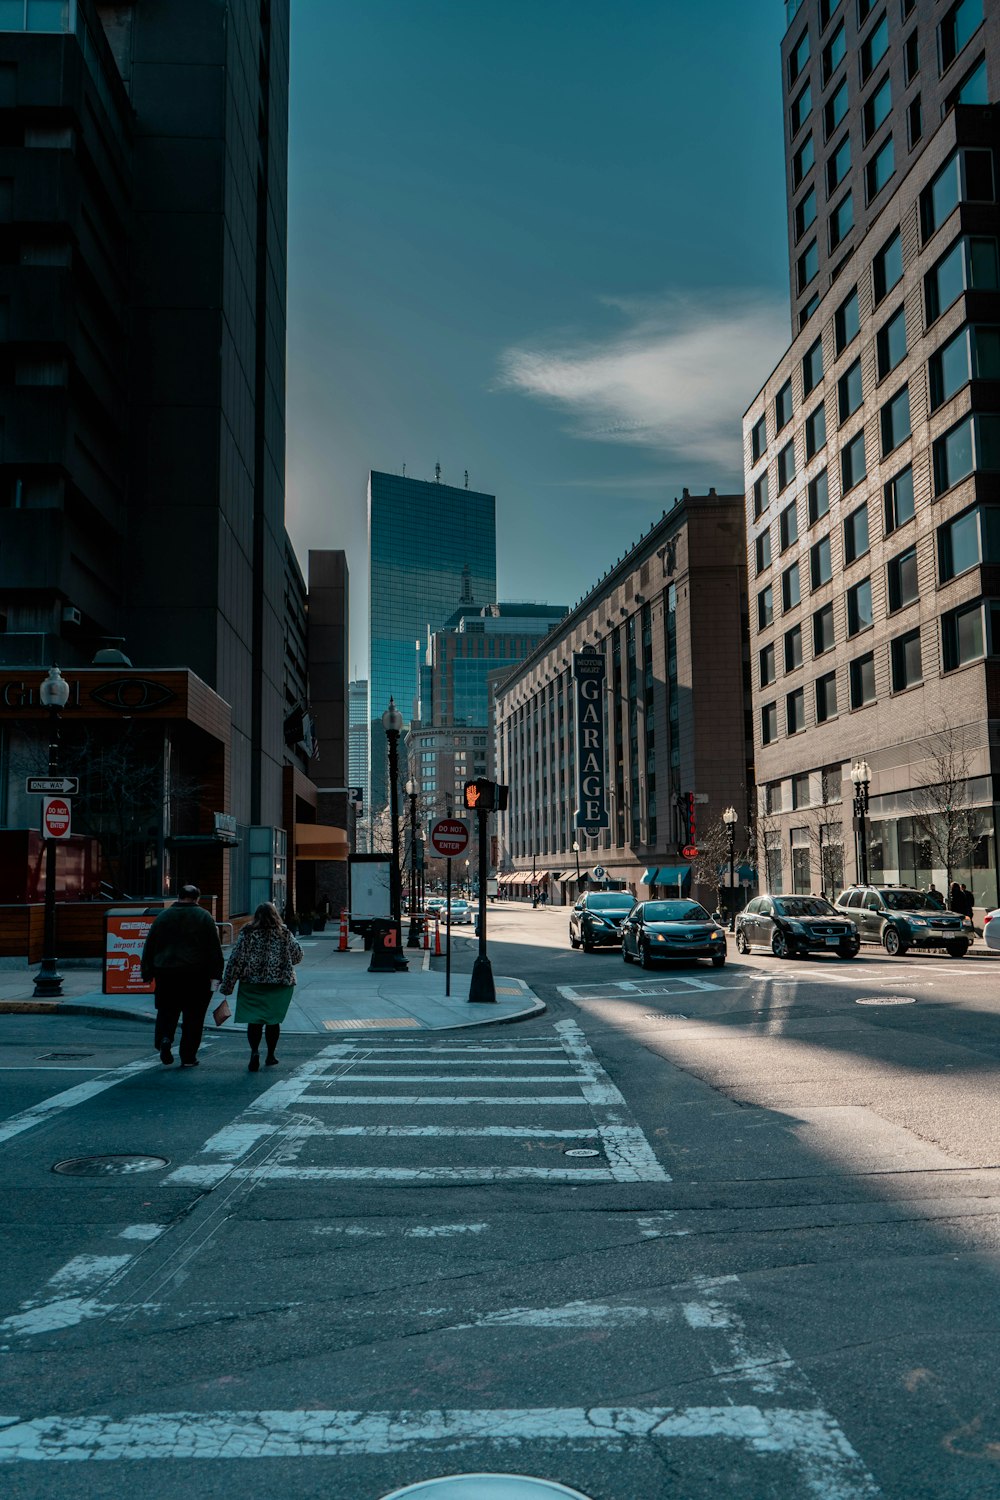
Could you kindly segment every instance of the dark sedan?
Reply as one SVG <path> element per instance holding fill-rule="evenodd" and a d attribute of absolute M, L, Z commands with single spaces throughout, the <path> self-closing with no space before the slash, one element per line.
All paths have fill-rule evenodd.
<path fill-rule="evenodd" d="M 570 915 L 569 926 L 570 943 L 573 948 L 581 947 L 587 952 L 600 945 L 617 945 L 620 941 L 621 924 L 634 905 L 634 899 L 628 892 L 616 891 L 590 891 L 576 903 Z"/>
<path fill-rule="evenodd" d="M 651 968 L 655 962 L 671 958 L 710 958 L 714 966 L 721 967 L 726 963 L 726 939 L 724 929 L 713 920 L 701 905 L 688 899 L 646 901 L 636 904 L 622 926 L 622 954 L 626 964 L 637 960 L 645 968 Z"/>
<path fill-rule="evenodd" d="M 738 951 L 745 955 L 753 947 L 764 947 L 779 958 L 790 958 L 800 953 L 830 950 L 845 958 L 853 958 L 859 952 L 860 940 L 857 926 L 823 898 L 814 896 L 777 896 L 764 895 L 753 899 L 737 917 L 735 938 Z"/>

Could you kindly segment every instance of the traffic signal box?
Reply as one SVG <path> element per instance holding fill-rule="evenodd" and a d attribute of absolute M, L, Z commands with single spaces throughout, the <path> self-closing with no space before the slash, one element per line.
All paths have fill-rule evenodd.
<path fill-rule="evenodd" d="M 464 805 L 466 809 L 485 812 L 506 810 L 508 805 L 508 786 L 494 783 L 484 778 L 464 782 Z"/>

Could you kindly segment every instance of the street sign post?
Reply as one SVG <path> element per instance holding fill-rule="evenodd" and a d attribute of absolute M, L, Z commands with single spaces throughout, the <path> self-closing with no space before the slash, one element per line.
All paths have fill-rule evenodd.
<path fill-rule="evenodd" d="M 45 777 L 27 777 L 25 784 L 25 794 L 40 794 L 44 795 L 59 794 L 70 796 L 78 794 L 79 790 L 79 777 L 55 776 Z"/>
<path fill-rule="evenodd" d="M 71 803 L 63 796 L 50 796 L 45 798 L 42 805 L 42 834 L 45 839 L 68 839 L 71 834 Z"/>

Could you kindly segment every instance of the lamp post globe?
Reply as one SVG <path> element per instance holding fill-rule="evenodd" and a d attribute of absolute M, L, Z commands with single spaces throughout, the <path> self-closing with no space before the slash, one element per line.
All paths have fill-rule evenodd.
<path fill-rule="evenodd" d="M 40 969 L 34 980 L 34 997 L 55 998 L 62 995 L 63 976 L 57 971 L 55 919 L 56 911 L 56 838 L 45 837 L 45 888 L 43 954 Z M 70 688 L 57 665 L 53 665 L 38 688 L 41 704 L 49 710 L 48 775 L 54 777 L 58 772 L 60 728 L 60 713 L 68 701 Z"/>

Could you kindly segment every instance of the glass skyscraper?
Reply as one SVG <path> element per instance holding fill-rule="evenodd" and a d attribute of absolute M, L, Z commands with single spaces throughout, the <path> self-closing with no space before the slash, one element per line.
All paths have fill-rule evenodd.
<path fill-rule="evenodd" d="M 371 805 L 373 812 L 386 803 L 386 759 L 381 717 L 391 695 L 407 723 L 411 720 L 418 686 L 418 645 L 423 648 L 428 632 L 440 629 L 463 601 L 483 605 L 496 603 L 496 550 L 495 497 L 464 488 L 373 471 L 369 475 L 368 502 L 370 573 L 370 619 Z"/>

